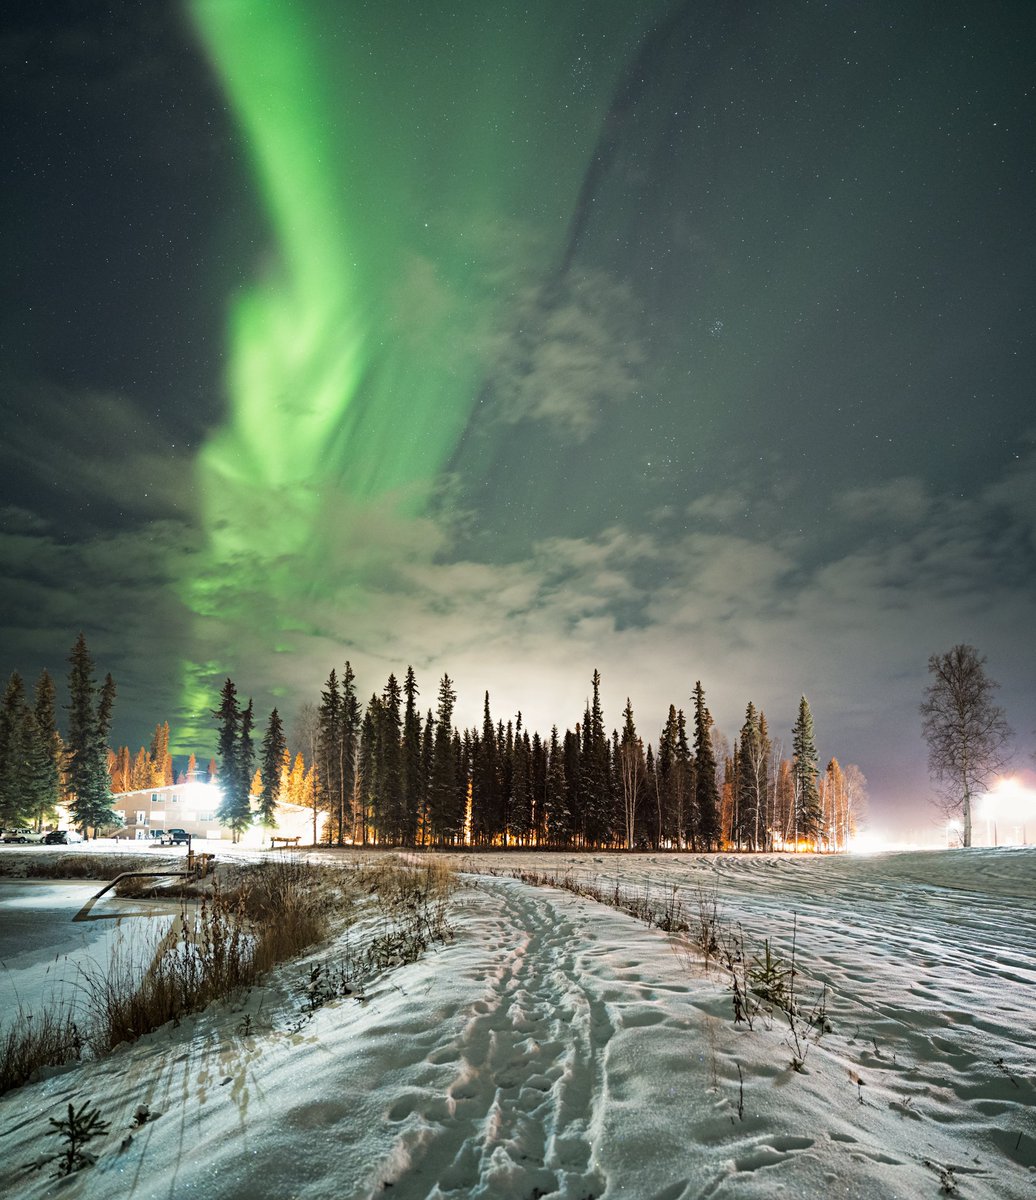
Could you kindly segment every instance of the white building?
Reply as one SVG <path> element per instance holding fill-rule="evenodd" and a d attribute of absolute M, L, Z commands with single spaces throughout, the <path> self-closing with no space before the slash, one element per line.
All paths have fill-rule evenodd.
<path fill-rule="evenodd" d="M 193 779 L 179 784 L 141 789 L 114 794 L 112 807 L 122 816 L 125 826 L 117 836 L 143 841 L 172 828 L 183 829 L 198 840 L 233 840 L 232 830 L 218 821 L 217 814 L 221 799 L 219 786 L 205 780 Z M 252 823 L 239 837 L 239 844 L 258 847 L 269 844 L 270 837 L 298 837 L 301 845 L 313 842 L 313 816 L 311 810 L 294 804 L 279 803 L 276 810 L 277 824 L 272 829 Z M 326 821 L 326 814 L 318 813 L 318 841 Z"/>

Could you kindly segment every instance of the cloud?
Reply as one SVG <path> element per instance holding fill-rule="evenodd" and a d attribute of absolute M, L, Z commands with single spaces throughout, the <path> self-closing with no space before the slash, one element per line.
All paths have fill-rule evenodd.
<path fill-rule="evenodd" d="M 75 392 L 55 387 L 35 386 L 31 393 L 15 391 L 0 453 L 0 469 L 7 478 L 24 480 L 20 494 L 33 497 L 35 518 L 44 520 L 47 510 L 58 509 L 64 522 L 80 528 L 115 527 L 173 518 L 186 519 L 192 504 L 193 469 L 188 450 L 157 423 L 142 415 L 135 403 L 117 394 L 93 391 Z M 29 513 L 29 500 L 18 506 Z"/>
<path fill-rule="evenodd" d="M 637 336 L 640 313 L 631 289 L 600 272 L 590 272 L 526 294 L 514 317 L 512 333 L 501 341 L 491 373 L 492 392 L 499 420 L 511 425 L 527 420 L 545 422 L 578 441 L 584 441 L 599 424 L 610 407 L 629 402 L 636 394 L 644 353 Z"/>
<path fill-rule="evenodd" d="M 836 497 L 835 504 L 838 511 L 850 519 L 863 523 L 880 522 L 895 525 L 915 526 L 924 521 L 930 510 L 931 501 L 924 483 L 918 478 L 902 477 L 868 487 L 850 489 Z"/>

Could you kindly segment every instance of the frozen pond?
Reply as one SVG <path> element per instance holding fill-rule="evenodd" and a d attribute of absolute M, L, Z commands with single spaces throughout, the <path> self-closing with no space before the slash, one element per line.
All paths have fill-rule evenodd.
<path fill-rule="evenodd" d="M 132 953 L 166 931 L 179 910 L 178 901 L 124 900 L 109 894 L 98 900 L 80 920 L 73 920 L 104 885 L 99 881 L 16 880 L 0 880 L 0 1023 L 20 1009 L 32 1011 L 45 1003 L 75 1003 L 77 981 L 85 969 L 105 970 L 113 952 Z"/>

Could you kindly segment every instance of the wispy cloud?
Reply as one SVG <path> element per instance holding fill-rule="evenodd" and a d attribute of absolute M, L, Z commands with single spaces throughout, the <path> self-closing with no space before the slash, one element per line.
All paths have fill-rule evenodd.
<path fill-rule="evenodd" d="M 644 353 L 637 336 L 638 307 L 631 289 L 598 271 L 573 277 L 526 295 L 514 317 L 512 333 L 502 339 L 491 372 L 492 392 L 499 420 L 513 425 L 526 420 L 546 422 L 577 441 L 585 440 L 614 406 L 628 402 L 635 396 Z"/>

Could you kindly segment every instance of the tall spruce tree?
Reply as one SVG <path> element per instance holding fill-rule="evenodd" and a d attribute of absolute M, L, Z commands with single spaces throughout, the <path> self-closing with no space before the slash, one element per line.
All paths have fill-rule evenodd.
<path fill-rule="evenodd" d="M 578 722 L 574 730 L 566 730 L 563 742 L 563 768 L 565 780 L 565 826 L 562 838 L 563 844 L 567 845 L 573 842 L 585 842 L 581 785 L 582 741 L 582 729 Z"/>
<path fill-rule="evenodd" d="M 433 842 L 440 844 L 452 844 L 457 838 L 459 827 L 457 808 L 457 767 L 453 744 L 452 717 L 456 696 L 451 679 L 444 674 L 439 687 L 437 712 L 435 725 L 429 799 L 429 818 Z"/>
<path fill-rule="evenodd" d="M 241 744 L 244 732 L 244 714 L 238 702 L 236 686 L 228 676 L 220 693 L 220 706 L 213 714 L 218 724 L 218 781 L 222 797 L 216 813 L 220 823 L 230 828 L 235 842 L 250 820 L 249 792 L 252 764 L 246 763 Z M 247 736 L 250 744 L 250 728 Z"/>
<path fill-rule="evenodd" d="M 287 744 L 282 722 L 276 706 L 270 714 L 262 742 L 260 771 L 262 780 L 262 786 L 258 807 L 258 819 L 260 824 L 268 828 L 276 826 L 276 810 L 281 794 L 282 771 L 287 750 Z"/>
<path fill-rule="evenodd" d="M 812 714 L 807 699 L 802 695 L 796 721 L 792 731 L 793 737 L 793 772 L 795 792 L 795 807 L 794 840 L 811 842 L 816 847 L 822 834 L 822 811 L 817 780 L 819 768 Z"/>
<path fill-rule="evenodd" d="M 571 838 L 570 822 L 567 810 L 567 793 L 563 752 L 559 737 L 557 725 L 552 726 L 551 737 L 547 750 L 547 767 L 544 822 L 544 836 L 547 844 L 553 846 L 566 846 Z"/>
<path fill-rule="evenodd" d="M 697 833 L 695 802 L 696 772 L 695 765 L 687 734 L 686 715 L 682 708 L 677 710 L 673 773 L 673 787 L 676 810 L 679 814 L 680 823 L 678 827 L 680 848 L 684 848 L 693 844 Z"/>
<path fill-rule="evenodd" d="M 109 673 L 100 689 L 95 686 L 92 661 L 84 635 L 80 633 L 70 655 L 68 737 L 66 742 L 68 783 L 73 821 L 86 835 L 113 822 L 112 798 L 107 760 L 107 742 L 111 724 L 116 686 Z"/>
<path fill-rule="evenodd" d="M 80 632 L 70 655 L 69 696 L 66 748 L 67 760 L 68 788 L 74 804 L 77 797 L 87 793 L 90 764 L 90 746 L 94 722 L 94 696 L 95 690 L 92 660 L 88 651 L 84 634 Z"/>
<path fill-rule="evenodd" d="M 29 786 L 29 758 L 31 733 L 28 723 L 29 713 L 22 676 L 17 672 L 13 672 L 6 687 L 0 709 L 0 825 L 12 826 L 23 822 L 28 816 L 27 790 Z"/>
<path fill-rule="evenodd" d="M 697 680 L 693 693 L 694 707 L 694 737 L 695 775 L 694 800 L 696 832 L 696 848 L 711 850 L 718 846 L 720 837 L 719 796 L 716 775 L 716 764 L 711 735 L 712 719 L 704 701 L 704 693 L 701 682 Z"/>
<path fill-rule="evenodd" d="M 89 781 L 85 806 L 80 799 L 76 807 L 77 819 L 82 825 L 85 831 L 92 828 L 95 838 L 102 829 L 109 828 L 117 822 L 113 808 L 114 800 L 111 788 L 111 779 L 108 767 L 108 744 L 112 723 L 116 688 L 112 675 L 108 673 L 99 691 L 96 714 L 89 748 Z"/>
<path fill-rule="evenodd" d="M 407 823 L 406 817 L 402 757 L 402 717 L 401 713 L 402 693 L 394 674 L 390 674 L 383 691 L 377 731 L 380 811 L 380 839 L 396 846 L 405 840 Z"/>
<path fill-rule="evenodd" d="M 547 755 L 545 746 L 538 732 L 534 732 L 531 741 L 531 749 L 530 788 L 533 820 L 532 839 L 536 845 L 542 844 L 544 837 L 544 825 L 546 798 Z"/>
<path fill-rule="evenodd" d="M 531 783 L 531 746 L 527 732 L 522 727 L 522 719 L 520 711 L 516 719 L 516 729 L 513 743 L 511 780 L 512 800 L 510 832 L 516 843 L 523 845 L 528 844 L 532 829 L 533 821 Z"/>
<path fill-rule="evenodd" d="M 252 821 L 251 800 L 252 785 L 255 772 L 255 753 L 253 736 L 254 726 L 254 711 L 253 702 L 251 697 L 241 714 L 237 755 L 237 770 L 238 802 L 236 819 L 232 826 L 236 838 Z"/>
<path fill-rule="evenodd" d="M 747 847 L 756 851 L 760 848 L 767 783 L 767 764 L 769 748 L 764 739 L 762 723 L 753 703 L 749 702 L 746 708 L 745 721 L 740 732 L 739 743 L 738 804 L 738 825 L 735 839 L 739 847 Z"/>
<path fill-rule="evenodd" d="M 636 823 L 641 791 L 645 776 L 643 744 L 636 731 L 631 701 L 628 696 L 623 714 L 624 722 L 617 758 L 623 798 L 623 831 L 626 849 L 631 850 L 635 847 Z"/>
<path fill-rule="evenodd" d="M 650 816 L 648 824 L 649 830 L 649 845 L 656 850 L 660 850 L 662 843 L 662 822 L 661 795 L 659 790 L 656 769 L 656 762 L 652 746 L 649 742 L 645 750 L 645 774 L 644 789 Z"/>
<path fill-rule="evenodd" d="M 359 841 L 366 846 L 373 836 L 378 819 L 379 808 L 378 795 L 378 733 L 381 700 L 373 693 L 367 704 L 362 718 L 357 776 L 357 804 L 354 811 L 354 819 L 359 827 Z"/>
<path fill-rule="evenodd" d="M 362 715 L 355 684 L 355 675 L 348 659 L 344 665 L 341 683 L 341 734 L 339 756 L 339 765 L 341 784 L 340 808 L 336 824 L 336 840 L 343 845 L 347 837 L 351 837 L 354 820 L 353 810 L 356 794 L 356 773 Z"/>
<path fill-rule="evenodd" d="M 498 759 L 496 731 L 491 717 L 489 692 L 485 691 L 483 725 L 473 770 L 472 839 L 475 844 L 486 845 L 502 834 L 500 765 Z"/>
<path fill-rule="evenodd" d="M 332 668 L 322 693 L 318 710 L 317 759 L 320 801 L 323 809 L 328 815 L 327 831 L 330 838 L 337 817 L 342 813 L 344 805 L 343 790 L 343 704 L 336 671 Z M 340 827 L 338 833 L 342 836 Z"/>
<path fill-rule="evenodd" d="M 34 736 L 30 752 L 31 787 L 30 792 L 30 815 L 37 831 L 42 830 L 45 821 L 53 818 L 60 799 L 62 742 L 56 723 L 56 692 L 54 683 L 47 671 L 43 669 L 36 683 L 34 693 L 33 718 Z"/>
<path fill-rule="evenodd" d="M 404 843 L 411 846 L 416 844 L 418 826 L 426 784 L 422 755 L 421 719 L 417 708 L 418 686 L 412 666 L 408 666 L 403 687 L 405 698 L 402 737 L 402 781 L 404 820 L 402 832 Z"/>
<path fill-rule="evenodd" d="M 608 739 L 604 726 L 600 697 L 601 674 L 595 669 L 592 678 L 592 701 L 584 716 L 583 750 L 581 766 L 580 795 L 583 808 L 584 829 L 587 840 L 594 845 L 601 845 L 609 839 L 612 806 L 611 759 Z"/>

